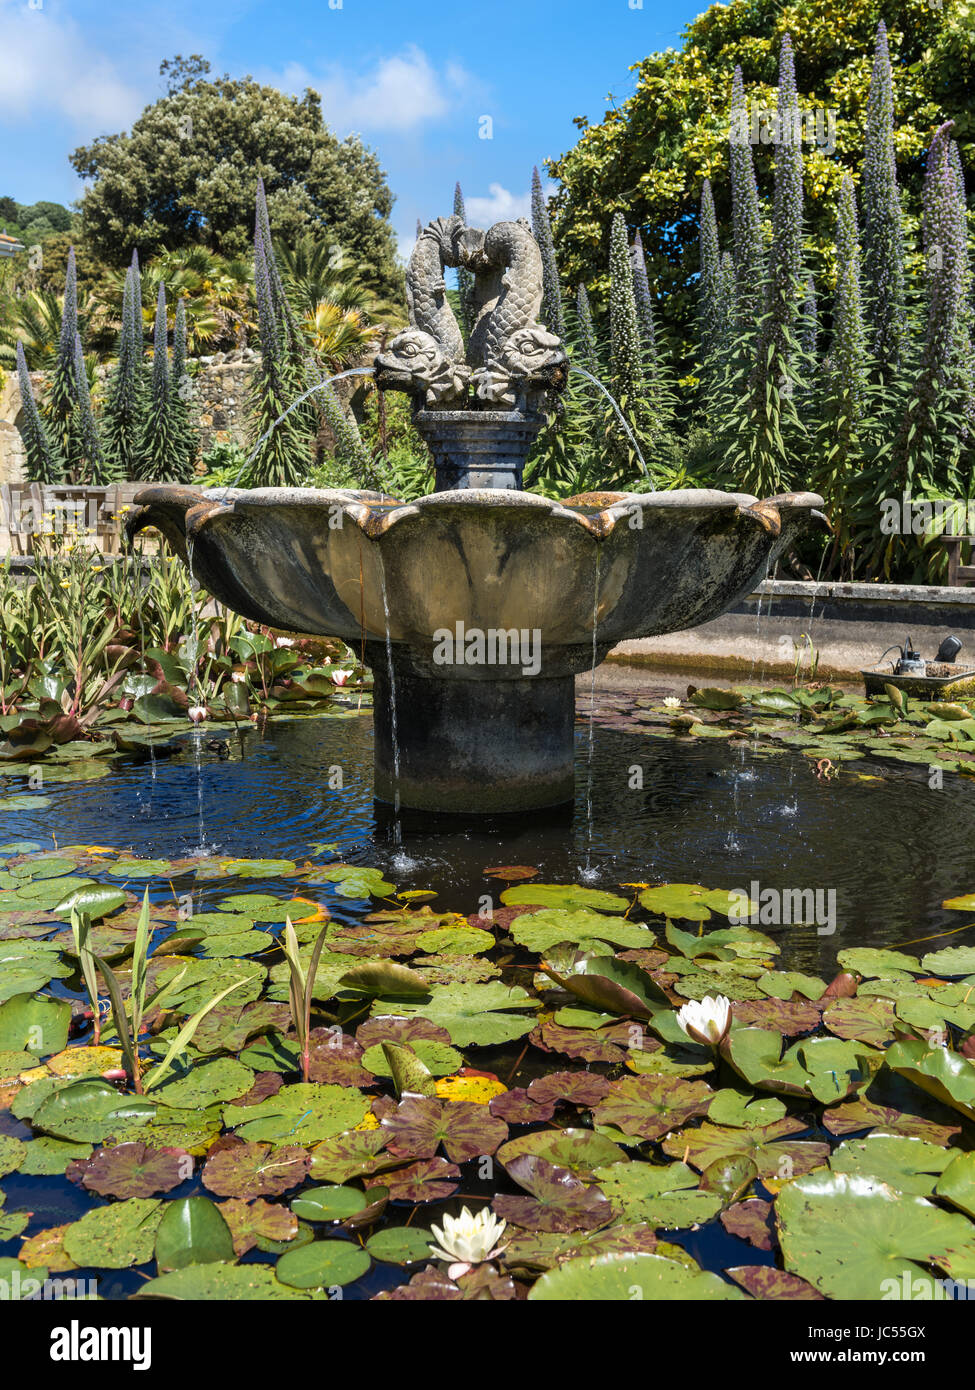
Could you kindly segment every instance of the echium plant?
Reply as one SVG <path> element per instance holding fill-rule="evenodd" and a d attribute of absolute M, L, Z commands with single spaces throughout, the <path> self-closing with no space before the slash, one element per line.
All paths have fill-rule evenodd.
<path fill-rule="evenodd" d="M 255 290 L 257 303 L 261 359 L 253 372 L 249 388 L 248 409 L 249 446 L 257 450 L 249 471 L 249 481 L 256 486 L 296 486 L 308 470 L 310 449 L 306 418 L 300 407 L 286 414 L 301 394 L 302 373 L 289 351 L 286 320 L 277 314 L 265 242 L 261 230 L 259 214 L 255 242 Z"/>
<path fill-rule="evenodd" d="M 539 171 L 536 166 L 533 170 L 531 200 L 533 233 L 541 251 L 543 279 L 542 321 L 550 331 L 564 341 L 566 337 L 566 325 L 562 299 L 560 280 L 547 204 Z"/>
<path fill-rule="evenodd" d="M 178 477 L 181 444 L 180 423 L 173 405 L 167 346 L 167 314 L 165 288 L 162 281 L 159 286 L 155 319 L 152 373 L 151 382 L 139 429 L 135 475 L 141 480 L 152 481 L 170 480 Z"/>
<path fill-rule="evenodd" d="M 834 529 L 833 556 L 840 557 L 847 551 L 855 531 L 855 518 L 851 515 L 848 499 L 857 474 L 864 463 L 864 417 L 866 408 L 867 372 L 866 334 L 861 299 L 860 252 L 855 194 L 851 175 L 846 173 L 841 184 L 837 215 L 835 254 L 836 273 L 832 315 L 834 332 L 815 403 L 816 428 L 811 485 L 824 496 Z"/>
<path fill-rule="evenodd" d="M 957 463 L 966 432 L 965 409 L 968 396 L 967 376 L 966 321 L 968 276 L 966 207 L 951 140 L 952 120 L 938 127 L 929 146 L 922 200 L 926 307 L 926 320 L 923 347 L 893 451 L 894 473 L 899 485 L 914 487 L 915 482 L 942 495 L 958 495 Z"/>
<path fill-rule="evenodd" d="M 741 68 L 736 66 L 733 77 L 729 129 L 729 155 L 732 210 L 732 254 L 736 275 L 736 317 L 738 325 L 746 330 L 752 327 L 759 311 L 764 275 L 764 257 L 759 200 L 751 146 L 749 140 L 748 115 Z"/>
<path fill-rule="evenodd" d="M 652 298 L 641 235 L 636 232 L 631 252 L 634 294 L 645 374 L 648 383 L 657 380 L 659 365 L 656 329 L 654 319 Z"/>
<path fill-rule="evenodd" d="M 55 363 L 50 375 L 47 392 L 44 402 L 44 415 L 57 448 L 65 460 L 67 473 L 73 475 L 79 451 L 77 405 L 77 380 L 75 368 L 75 339 L 78 332 L 77 285 L 75 252 L 73 246 L 68 251 L 61 324 Z"/>
<path fill-rule="evenodd" d="M 710 384 L 716 373 L 722 333 L 722 313 L 720 280 L 721 262 L 716 214 L 710 180 L 706 178 L 703 183 L 699 221 L 699 256 L 700 270 L 698 288 L 698 324 L 701 371 L 705 387 Z"/>
<path fill-rule="evenodd" d="M 99 440 L 92 404 L 80 334 L 76 333 L 75 342 L 74 363 L 77 401 L 76 405 L 77 421 L 76 429 L 79 451 L 77 470 L 78 480 L 93 485 L 102 485 L 112 480 L 111 469 L 105 464 Z"/>
<path fill-rule="evenodd" d="M 904 252 L 902 214 L 897 182 L 893 125 L 894 111 L 892 76 L 886 28 L 882 20 L 878 27 L 873 68 L 868 98 L 862 176 L 864 307 L 869 337 L 869 346 L 883 380 L 889 383 L 904 355 L 906 331 Z"/>
<path fill-rule="evenodd" d="M 172 475 L 175 481 L 188 483 L 192 480 L 199 441 L 198 432 L 193 422 L 192 409 L 194 396 L 193 385 L 187 369 L 187 332 L 185 308 L 185 302 L 182 298 L 178 301 L 174 324 L 171 379 L 172 407 L 178 444 Z"/>
<path fill-rule="evenodd" d="M 50 484 L 62 482 L 64 478 L 65 462 L 59 448 L 39 410 L 35 399 L 22 343 L 18 341 L 16 345 L 16 360 L 22 407 L 19 429 L 25 452 L 25 472 L 30 481 Z"/>
<path fill-rule="evenodd" d="M 461 325 L 465 341 L 469 338 L 474 325 L 474 274 L 462 266 L 457 269 L 458 293 Z M 455 185 L 453 213 L 461 218 L 466 225 L 466 209 L 460 182 Z M 418 221 L 418 238 L 422 229 Z"/>
<path fill-rule="evenodd" d="M 137 445 L 140 419 L 144 406 L 144 384 L 142 370 L 143 351 L 141 313 L 141 295 L 137 260 L 134 256 L 124 282 L 121 323 L 116 364 L 108 378 L 105 400 L 100 421 L 102 444 L 106 467 L 114 478 L 134 478 L 136 474 Z"/>

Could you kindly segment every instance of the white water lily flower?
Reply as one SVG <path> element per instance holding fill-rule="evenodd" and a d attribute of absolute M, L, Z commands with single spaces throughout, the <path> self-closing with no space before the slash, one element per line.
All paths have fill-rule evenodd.
<path fill-rule="evenodd" d="M 681 706 L 681 702 L 679 698 L 672 696 L 664 697 L 663 703 L 664 707 L 670 709 L 679 709 Z"/>
<path fill-rule="evenodd" d="M 206 706 L 200 705 L 189 707 L 187 711 L 188 718 L 195 724 L 201 723 L 209 716 L 210 712 Z"/>
<path fill-rule="evenodd" d="M 331 673 L 331 678 L 334 684 L 340 687 L 344 686 L 348 681 L 352 673 L 348 670 L 336 670 Z"/>
<path fill-rule="evenodd" d="M 465 1206 L 458 1217 L 444 1216 L 442 1229 L 431 1222 L 431 1229 L 439 1244 L 428 1247 L 434 1256 L 451 1262 L 451 1275 L 463 1273 L 472 1266 L 494 1258 L 500 1253 L 498 1242 L 507 1224 L 486 1207 L 475 1215 Z"/>
<path fill-rule="evenodd" d="M 286 637 L 275 637 L 275 644 L 276 648 L 290 648 L 295 646 L 295 639 Z"/>
<path fill-rule="evenodd" d="M 704 1045 L 717 1047 L 724 1041 L 730 1030 L 732 1018 L 731 1004 L 727 996 L 705 996 L 701 1001 L 690 1001 L 677 1012 L 677 1022 L 681 1029 L 693 1040 Z"/>

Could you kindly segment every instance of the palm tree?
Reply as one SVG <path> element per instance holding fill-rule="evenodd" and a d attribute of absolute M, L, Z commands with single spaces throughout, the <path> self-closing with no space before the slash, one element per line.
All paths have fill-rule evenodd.
<path fill-rule="evenodd" d="M 394 328 L 402 325 L 405 321 L 402 310 L 390 302 L 383 300 L 367 287 L 363 277 L 363 267 L 353 261 L 342 247 L 322 241 L 312 233 L 306 233 L 291 245 L 275 241 L 274 250 L 286 291 L 299 317 L 313 316 L 323 302 L 348 310 L 357 310 L 374 326 L 380 322 Z"/>

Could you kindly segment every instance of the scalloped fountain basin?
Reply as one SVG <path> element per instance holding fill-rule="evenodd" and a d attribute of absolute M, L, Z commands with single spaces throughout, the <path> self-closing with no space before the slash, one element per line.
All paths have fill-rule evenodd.
<path fill-rule="evenodd" d="M 808 492 L 769 499 L 704 490 L 586 494 L 561 503 L 516 490 L 442 491 L 407 504 L 372 492 L 272 489 L 213 491 L 159 484 L 140 491 L 128 533 L 156 526 L 186 560 L 191 547 L 193 573 L 215 597 L 250 620 L 291 631 L 341 637 L 363 653 L 375 680 L 375 794 L 379 799 L 425 810 L 490 813 L 558 804 L 573 795 L 574 678 L 622 640 L 686 629 L 714 618 L 751 590 L 775 558 L 818 518 L 822 499 Z"/>

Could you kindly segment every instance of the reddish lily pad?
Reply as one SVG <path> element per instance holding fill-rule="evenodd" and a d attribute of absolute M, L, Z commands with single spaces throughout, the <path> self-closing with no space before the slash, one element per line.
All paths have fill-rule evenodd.
<path fill-rule="evenodd" d="M 839 1137 L 872 1128 L 880 1128 L 887 1132 L 915 1137 L 934 1143 L 946 1145 L 961 1132 L 961 1127 L 941 1124 L 918 1115 L 903 1112 L 891 1107 L 876 1104 L 861 1095 L 841 1104 L 826 1108 L 822 1122 L 829 1132 Z"/>
<path fill-rule="evenodd" d="M 385 1041 L 413 1044 L 417 1041 L 424 1040 L 450 1044 L 450 1035 L 445 1028 L 439 1026 L 422 1017 L 407 1017 L 391 1014 L 370 1017 L 356 1029 L 356 1040 L 364 1050 Z"/>
<path fill-rule="evenodd" d="M 755 1299 L 762 1300 L 795 1301 L 823 1301 L 824 1296 L 805 1280 L 794 1274 L 766 1265 L 732 1267 L 725 1270 L 726 1274 Z"/>
<path fill-rule="evenodd" d="M 579 1180 L 567 1169 L 553 1164 L 534 1154 L 520 1154 L 506 1164 L 507 1173 L 530 1195 L 524 1196 L 497 1195 L 491 1203 L 498 1217 L 533 1231 L 564 1232 L 595 1229 L 607 1225 L 613 1217 L 613 1208 L 599 1190 Z"/>
<path fill-rule="evenodd" d="M 527 1089 L 518 1087 L 492 1098 L 489 1104 L 491 1114 L 511 1124 L 532 1124 L 549 1120 L 554 1114 L 556 1106 L 554 1101 L 540 1102 L 533 1100 Z"/>
<path fill-rule="evenodd" d="M 761 1177 L 773 1179 L 789 1179 L 806 1173 L 826 1162 L 829 1156 L 829 1145 L 820 1143 L 795 1140 L 791 1137 L 807 1128 L 799 1119 L 788 1116 L 772 1124 L 751 1130 L 717 1126 L 707 1122 L 695 1129 L 687 1129 L 674 1134 L 663 1142 L 664 1152 L 702 1170 L 719 1160 L 736 1155 L 747 1155 L 753 1160 Z"/>
<path fill-rule="evenodd" d="M 823 1021 L 832 1033 L 843 1039 L 855 1039 L 876 1047 L 884 1047 L 893 1040 L 895 1012 L 894 1005 L 890 1000 L 876 996 L 858 996 L 835 999 L 823 1013 Z"/>
<path fill-rule="evenodd" d="M 307 1175 L 312 1161 L 307 1150 L 299 1146 L 274 1147 L 270 1144 L 241 1141 L 211 1153 L 202 1172 L 203 1185 L 219 1196 L 242 1198 L 279 1195 L 299 1185 Z"/>
<path fill-rule="evenodd" d="M 381 1123 L 387 1137 L 387 1146 L 392 1153 L 411 1158 L 432 1158 L 442 1144 L 452 1162 L 460 1163 L 474 1157 L 493 1154 L 499 1145 L 507 1138 L 508 1130 L 504 1121 L 496 1117 L 483 1105 L 467 1102 L 446 1102 L 430 1097 L 407 1097 Z"/>
<path fill-rule="evenodd" d="M 239 1258 L 262 1242 L 284 1242 L 292 1240 L 298 1234 L 299 1226 L 298 1218 L 284 1205 L 268 1202 L 262 1198 L 251 1200 L 232 1198 L 219 1204 L 219 1210 L 230 1229 L 235 1254 Z"/>
<path fill-rule="evenodd" d="M 68 1176 L 81 1182 L 84 1187 L 101 1195 L 122 1198 L 153 1196 L 158 1193 L 171 1191 L 192 1176 L 194 1162 L 186 1150 L 170 1147 L 154 1148 L 140 1141 L 131 1141 L 113 1147 L 98 1149 L 90 1158 L 74 1160 L 69 1166 Z"/>
<path fill-rule="evenodd" d="M 668 1076 L 637 1075 L 624 1077 L 612 1083 L 607 1096 L 593 1108 L 594 1124 L 614 1127 L 625 1134 L 647 1140 L 657 1140 L 692 1117 L 705 1113 L 714 1093 L 706 1083 Z"/>
<path fill-rule="evenodd" d="M 604 1099 L 610 1090 L 607 1078 L 592 1073 L 580 1071 L 559 1071 L 533 1080 L 528 1087 L 528 1094 L 534 1102 L 543 1104 L 552 1101 L 559 1101 L 576 1105 L 590 1107 Z"/>
<path fill-rule="evenodd" d="M 771 1203 L 757 1198 L 749 1198 L 735 1204 L 720 1214 L 721 1223 L 730 1234 L 745 1240 L 757 1248 L 769 1252 L 772 1248 L 772 1235 L 769 1220 L 772 1209 Z"/>
<path fill-rule="evenodd" d="M 403 1167 L 391 1170 L 365 1180 L 367 1190 L 380 1185 L 389 1189 L 389 1200 L 418 1203 L 444 1200 L 455 1193 L 461 1169 L 441 1156 L 415 1162 Z"/>
<path fill-rule="evenodd" d="M 545 1019 L 530 1035 L 530 1042 L 545 1052 L 554 1051 L 589 1062 L 622 1063 L 626 1057 L 626 1050 L 630 1045 L 631 1034 L 627 1024 L 612 1024 L 596 1030 L 568 1027 Z"/>

